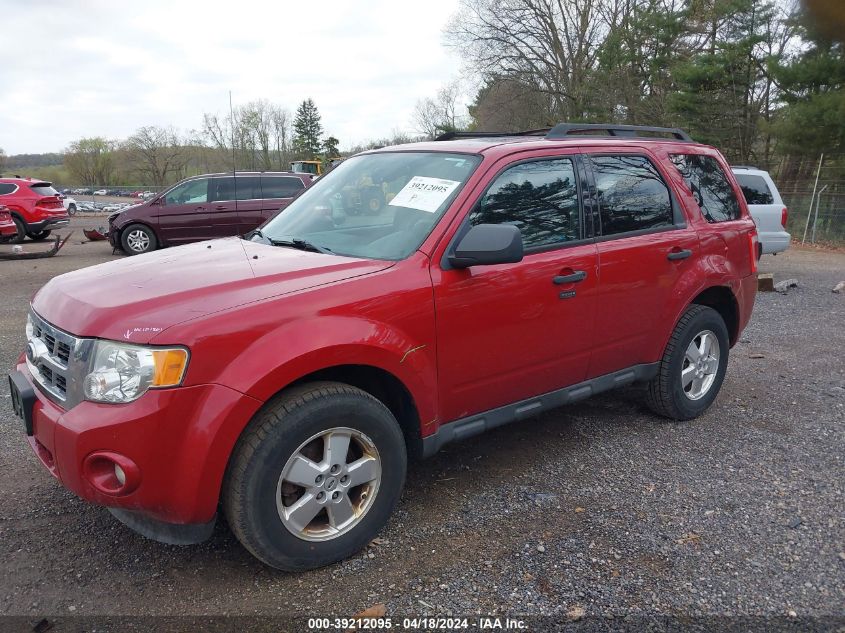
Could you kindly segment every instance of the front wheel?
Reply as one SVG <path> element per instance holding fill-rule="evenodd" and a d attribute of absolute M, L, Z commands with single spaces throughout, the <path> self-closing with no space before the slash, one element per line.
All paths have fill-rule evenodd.
<path fill-rule="evenodd" d="M 77 208 L 75 204 L 70 204 L 67 209 L 67 211 L 70 216 L 74 216 L 77 212 Z"/>
<path fill-rule="evenodd" d="M 729 341 L 727 328 L 721 315 L 709 306 L 691 305 L 678 322 L 661 359 L 658 374 L 648 385 L 646 404 L 658 415 L 678 420 L 688 420 L 699 416 L 710 406 L 717 396 L 725 376 L 729 352 Z"/>
<path fill-rule="evenodd" d="M 257 558 L 273 568 L 292 571 L 316 568 L 345 559 L 365 547 L 385 524 L 397 503 L 404 483 L 407 461 L 404 438 L 396 420 L 384 404 L 366 392 L 342 383 L 320 382 L 295 387 L 268 404 L 253 420 L 238 442 L 230 462 L 223 491 L 223 508 L 230 527 L 241 543 Z"/>
<path fill-rule="evenodd" d="M 157 246 L 157 242 L 155 234 L 149 227 L 139 224 L 132 224 L 121 232 L 120 240 L 123 251 L 129 255 L 137 255 L 155 250 Z"/>

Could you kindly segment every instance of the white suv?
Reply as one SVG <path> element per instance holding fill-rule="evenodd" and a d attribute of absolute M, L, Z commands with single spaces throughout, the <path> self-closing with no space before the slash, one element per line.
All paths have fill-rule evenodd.
<path fill-rule="evenodd" d="M 733 166 L 732 170 L 744 194 L 748 207 L 757 227 L 759 241 L 762 254 L 775 254 L 786 250 L 790 243 L 790 235 L 785 229 L 789 212 L 768 172 L 754 167 L 740 166 Z"/>

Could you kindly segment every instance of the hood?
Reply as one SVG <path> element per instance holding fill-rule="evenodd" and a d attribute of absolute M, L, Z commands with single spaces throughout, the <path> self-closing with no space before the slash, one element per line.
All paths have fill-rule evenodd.
<path fill-rule="evenodd" d="M 357 259 L 248 242 L 235 237 L 166 249 L 82 269 L 53 278 L 33 298 L 33 309 L 52 324 L 75 335 L 146 343 L 163 330 L 180 322 L 237 306 L 383 270 L 394 264 L 390 261 Z"/>

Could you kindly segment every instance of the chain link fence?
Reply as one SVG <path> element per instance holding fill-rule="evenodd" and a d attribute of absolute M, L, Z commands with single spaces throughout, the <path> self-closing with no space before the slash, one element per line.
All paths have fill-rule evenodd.
<path fill-rule="evenodd" d="M 794 240 L 807 243 L 840 245 L 845 244 L 845 181 L 824 182 L 820 181 L 814 194 L 812 182 L 803 182 L 798 186 L 789 187 L 780 190 L 785 205 L 790 213 L 787 228 Z"/>

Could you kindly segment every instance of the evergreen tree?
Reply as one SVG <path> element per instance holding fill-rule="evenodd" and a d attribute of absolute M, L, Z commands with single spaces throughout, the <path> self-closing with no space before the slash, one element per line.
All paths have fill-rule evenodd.
<path fill-rule="evenodd" d="M 313 159 L 320 153 L 322 144 L 321 139 L 323 132 L 320 115 L 313 100 L 309 98 L 301 103 L 296 112 L 293 127 L 294 134 L 293 141 L 296 153 L 302 158 Z"/>
<path fill-rule="evenodd" d="M 336 137 L 330 136 L 325 139 L 323 145 L 324 153 L 327 158 L 335 158 L 339 156 L 339 141 Z"/>
<path fill-rule="evenodd" d="M 781 99 L 787 106 L 781 110 L 773 128 L 782 144 L 781 149 L 795 154 L 816 156 L 822 151 L 829 154 L 845 151 L 845 47 L 841 41 L 836 41 L 826 34 L 805 15 L 800 15 L 799 20 L 799 35 L 809 45 L 791 59 L 783 62 L 772 61 L 771 70 L 782 92 Z"/>

